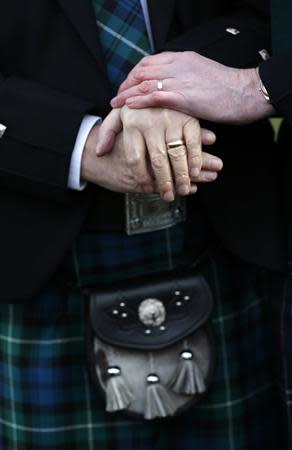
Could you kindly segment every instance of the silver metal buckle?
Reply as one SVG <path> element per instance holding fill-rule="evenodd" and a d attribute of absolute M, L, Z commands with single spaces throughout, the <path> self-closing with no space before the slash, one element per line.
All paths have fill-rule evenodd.
<path fill-rule="evenodd" d="M 168 228 L 186 220 L 186 200 L 182 197 L 176 197 L 175 201 L 171 203 L 168 203 L 162 200 L 158 194 L 150 194 L 128 193 L 125 196 L 126 220 L 126 231 L 128 235 L 133 235 L 156 231 Z"/>

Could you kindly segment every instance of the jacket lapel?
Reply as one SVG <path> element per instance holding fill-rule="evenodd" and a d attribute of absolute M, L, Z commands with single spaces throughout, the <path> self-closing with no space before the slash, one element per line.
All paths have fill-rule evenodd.
<path fill-rule="evenodd" d="M 149 13 L 153 35 L 155 49 L 159 50 L 162 47 L 166 40 L 167 36 L 172 20 L 173 16 L 173 12 L 175 4 L 175 0 L 148 0 Z"/>
<path fill-rule="evenodd" d="M 97 27 L 93 9 L 91 5 L 91 0 L 58 0 L 64 11 L 67 16 L 85 44 L 87 48 L 90 52 L 98 64 L 100 68 L 106 77 L 106 70 L 103 63 Z"/>

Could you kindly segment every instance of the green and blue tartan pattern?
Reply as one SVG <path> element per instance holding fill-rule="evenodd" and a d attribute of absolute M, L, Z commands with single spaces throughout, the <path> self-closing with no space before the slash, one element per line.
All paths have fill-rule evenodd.
<path fill-rule="evenodd" d="M 108 233 L 81 233 L 75 241 L 60 267 L 55 277 L 64 281 L 74 279 L 77 272 L 80 287 L 91 287 L 100 284 L 117 282 L 122 280 L 169 271 L 189 266 L 202 251 L 202 242 L 197 238 L 200 237 L 204 243 L 207 238 L 203 230 L 205 222 L 198 219 L 196 224 L 192 219 L 167 229 L 145 234 L 129 236 L 124 232 Z M 81 261 L 76 272 L 76 261 Z"/>
<path fill-rule="evenodd" d="M 28 305 L 1 305 L 0 324 L 0 450 L 7 450 L 137 450 L 285 450 L 287 446 L 282 441 L 281 414 L 274 381 L 270 330 L 267 319 L 267 305 L 265 296 L 261 289 L 261 272 L 231 256 L 219 252 L 202 264 L 202 271 L 209 282 L 215 296 L 215 309 L 212 317 L 217 354 L 216 371 L 210 392 L 202 402 L 182 416 L 165 423 L 148 423 L 129 420 L 121 415 L 113 416 L 104 413 L 104 403 L 92 386 L 87 374 L 84 347 L 84 301 L 80 289 L 51 286 Z"/>
<path fill-rule="evenodd" d="M 292 4 L 291 0 L 271 0 L 271 13 L 272 31 L 272 35 L 273 51 L 276 52 L 285 48 L 292 45 L 292 28 L 291 24 L 292 16 Z"/>
<path fill-rule="evenodd" d="M 92 0 L 98 27 L 101 46 L 103 51 L 104 61 L 106 62 L 107 72 L 112 85 L 116 88 L 119 87 L 133 67 L 140 61 L 142 57 L 151 53 L 146 27 L 140 0 Z"/>

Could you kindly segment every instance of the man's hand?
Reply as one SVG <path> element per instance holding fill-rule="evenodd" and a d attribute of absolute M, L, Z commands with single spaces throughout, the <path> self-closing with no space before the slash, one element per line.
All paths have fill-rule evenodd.
<path fill-rule="evenodd" d="M 274 108 L 265 99 L 259 90 L 260 81 L 257 69 L 237 69 L 228 67 L 206 58 L 194 52 L 166 52 L 156 55 L 146 57 L 133 69 L 121 86 L 117 97 L 112 100 L 112 108 L 120 107 L 126 103 L 130 108 L 164 107 L 181 111 L 192 116 L 216 122 L 221 122 L 234 124 L 251 122 L 274 114 Z M 162 81 L 163 90 L 158 90 L 158 80 Z"/>
<path fill-rule="evenodd" d="M 173 201 L 175 194 L 186 195 L 196 192 L 197 188 L 194 183 L 206 181 L 214 181 L 217 177 L 217 172 L 222 169 L 223 164 L 220 159 L 207 154 L 203 158 L 201 144 L 210 145 L 214 143 L 216 138 L 214 134 L 207 130 L 201 130 L 198 120 L 178 112 L 159 108 L 134 111 L 124 106 L 119 115 L 118 110 L 113 110 L 107 117 L 101 126 L 107 138 L 99 140 L 97 154 L 103 154 L 110 149 L 108 144 L 113 141 L 116 133 L 123 127 L 123 133 L 124 151 L 127 164 L 137 181 L 142 187 L 143 192 L 150 193 L 157 189 L 164 201 Z M 185 142 L 183 146 L 167 151 L 167 142 L 177 141 L 181 140 Z"/>
<path fill-rule="evenodd" d="M 114 136 L 114 145 L 111 147 L 112 151 L 99 158 L 96 155 L 97 143 L 100 141 L 104 143 L 111 144 L 113 137 L 109 129 L 103 130 L 101 125 L 97 124 L 92 129 L 87 139 L 81 163 L 81 178 L 84 180 L 110 190 L 118 192 L 143 192 L 143 187 L 137 181 L 133 174 L 132 170 L 127 166 L 123 148 L 123 137 L 121 132 Z"/>
<path fill-rule="evenodd" d="M 146 127 L 147 117 L 142 111 L 137 116 L 141 119 L 140 130 L 137 122 L 131 124 L 134 112 L 125 107 L 121 114 L 119 110 L 113 110 L 107 117 L 102 124 L 94 127 L 88 137 L 83 156 L 81 178 L 111 190 L 121 192 L 151 192 L 158 190 L 164 192 L 164 186 L 160 180 L 159 189 L 157 186 L 159 182 L 154 180 L 151 165 L 151 158 L 148 157 L 144 137 L 141 133 Z M 220 159 L 212 155 L 203 152 L 199 154 L 202 161 L 202 170 L 197 176 L 192 178 L 195 183 L 213 181 L 217 178 L 217 172 L 221 170 L 223 165 Z M 160 156 L 162 162 L 157 169 L 159 180 L 169 168 L 168 154 L 164 159 Z M 199 130 L 204 144 L 212 144 L 215 139 L 215 135 L 207 130 Z M 122 128 L 121 116 L 125 115 L 122 119 L 129 124 L 128 132 L 130 136 Z M 189 193 L 194 193 L 197 189 L 196 185 L 192 183 Z M 164 129 L 158 121 L 156 125 L 160 134 Z M 174 167 L 180 168 L 179 161 L 175 161 Z M 165 201 L 172 201 L 173 197 L 165 197 Z M 173 114 L 180 114 L 172 111 L 170 116 L 174 118 Z M 151 123 L 158 118 L 154 115 Z M 186 159 L 185 150 L 182 158 Z M 97 158 L 95 154 L 104 155 Z M 154 128 L 152 136 L 156 136 Z M 181 156 L 179 151 L 178 160 L 180 160 Z M 154 145 L 154 151 L 158 148 Z M 166 188 L 169 188 L 166 180 Z M 166 164 L 167 169 L 163 168 Z"/>
<path fill-rule="evenodd" d="M 202 148 L 200 124 L 196 119 L 179 112 L 162 108 L 149 108 L 138 110 L 134 110 L 124 106 L 121 110 L 121 119 L 123 126 L 123 133 L 124 149 L 128 166 L 132 168 L 137 180 L 144 184 L 146 192 L 153 192 L 153 184 L 149 184 L 149 166 L 153 172 L 159 194 L 166 201 L 173 201 L 176 193 L 183 196 L 191 193 L 191 182 L 200 175 L 202 167 Z M 184 144 L 172 149 L 167 149 L 167 143 L 180 141 Z M 215 142 L 215 136 L 210 131 L 210 142 Z"/>

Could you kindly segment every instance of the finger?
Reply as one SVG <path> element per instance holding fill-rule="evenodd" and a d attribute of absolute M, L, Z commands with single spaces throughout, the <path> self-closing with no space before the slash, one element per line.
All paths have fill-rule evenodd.
<path fill-rule="evenodd" d="M 176 147 L 167 149 L 169 160 L 170 160 L 176 188 L 176 192 L 180 195 L 188 195 L 190 192 L 190 182 L 188 161 L 187 154 L 187 150 L 185 145 L 181 145 Z M 175 126 L 175 124 L 170 124 L 172 125 L 166 129 L 165 139 L 166 137 L 166 143 L 174 142 L 179 140 L 183 140 L 183 130 Z"/>
<path fill-rule="evenodd" d="M 158 90 L 158 80 L 145 80 L 145 81 L 130 87 L 126 89 L 119 93 L 116 97 L 111 100 L 111 106 L 114 108 L 118 108 L 123 106 L 127 100 L 129 98 L 137 96 L 144 96 L 152 93 Z M 175 87 L 171 79 L 163 79 L 163 91 L 174 91 Z"/>
<path fill-rule="evenodd" d="M 174 200 L 174 190 L 171 170 L 166 149 L 165 138 L 162 134 L 160 135 L 156 134 L 155 136 L 152 131 L 152 133 L 145 133 L 145 138 L 151 165 L 155 178 L 158 190 L 161 196 L 165 201 L 170 202 Z"/>
<path fill-rule="evenodd" d="M 219 158 L 215 156 L 205 152 L 202 152 L 202 170 L 219 172 L 220 171 L 223 169 L 223 161 Z"/>
<path fill-rule="evenodd" d="M 126 105 L 131 108 L 138 109 L 150 107 L 163 107 L 180 111 L 185 113 L 189 113 L 185 107 L 185 99 L 177 92 L 173 91 L 169 92 L 157 90 L 153 92 L 144 96 L 137 96 L 131 97 L 126 100 Z"/>
<path fill-rule="evenodd" d="M 105 119 L 101 125 L 99 134 L 100 138 L 97 143 L 96 150 L 96 155 L 101 156 L 107 153 L 111 150 L 116 138 L 117 134 L 121 131 L 122 127 L 122 123 L 120 117 L 120 109 L 116 109 L 111 111 L 111 112 Z"/>
<path fill-rule="evenodd" d="M 216 141 L 216 137 L 215 133 L 209 130 L 202 128 L 201 129 L 201 137 L 202 145 L 213 145 Z"/>
<path fill-rule="evenodd" d="M 139 63 L 139 65 L 144 66 L 154 65 L 169 64 L 173 62 L 177 56 L 178 55 L 174 52 L 166 51 L 165 52 L 157 53 L 157 54 L 144 57 Z"/>
<path fill-rule="evenodd" d="M 170 64 L 174 62 L 174 57 L 175 53 L 171 52 L 164 52 L 159 54 L 145 57 L 136 65 L 128 75 L 127 79 L 120 85 L 118 92 L 121 92 L 129 86 L 130 79 L 134 83 L 136 79 L 136 75 L 137 71 L 141 69 L 146 67 L 150 69 L 152 68 L 149 66 L 155 66 L 159 67 L 163 64 Z"/>
<path fill-rule="evenodd" d="M 202 170 L 198 176 L 192 178 L 192 183 L 205 182 L 211 182 L 216 180 L 218 176 L 218 172 L 214 171 L 208 171 Z"/>
<path fill-rule="evenodd" d="M 187 151 L 185 145 L 184 145 L 168 150 L 168 155 L 171 162 L 176 188 L 177 193 L 182 196 L 188 195 L 190 192 L 190 181 L 188 169 L 187 156 Z"/>
<path fill-rule="evenodd" d="M 142 192 L 148 193 L 152 193 L 154 190 L 154 186 L 153 181 L 148 169 L 146 157 L 147 153 L 144 139 L 139 130 L 132 128 L 125 128 L 123 132 L 124 153 L 127 166 L 131 171 L 134 178 L 141 187 Z"/>
<path fill-rule="evenodd" d="M 170 66 L 168 65 L 159 65 L 143 66 L 139 63 L 130 73 L 125 81 L 121 85 L 118 92 L 120 93 L 124 90 L 136 85 L 146 80 L 160 80 L 168 78 L 171 73 Z"/>
<path fill-rule="evenodd" d="M 189 172 L 192 177 L 197 177 L 201 171 L 202 165 L 202 153 L 201 134 L 201 130 L 200 125 L 198 119 L 192 118 L 185 124 L 183 132 L 184 132 L 184 137 L 186 145 L 188 157 L 188 162 Z"/>
<path fill-rule="evenodd" d="M 192 183 L 191 185 L 190 194 L 195 194 L 197 192 L 198 188 L 196 184 Z"/>

